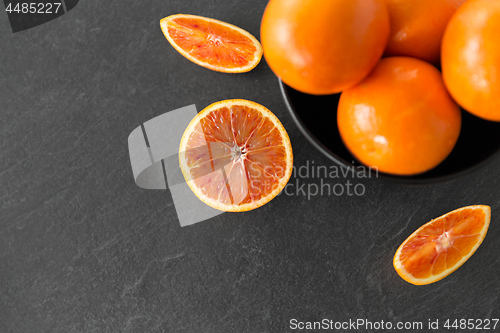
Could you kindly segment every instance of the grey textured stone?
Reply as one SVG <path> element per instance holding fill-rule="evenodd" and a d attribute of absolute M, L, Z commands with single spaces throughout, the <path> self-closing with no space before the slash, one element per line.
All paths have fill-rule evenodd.
<path fill-rule="evenodd" d="M 124 0 L 120 1 L 81 1 L 71 12 L 44 25 L 15 34 L 11 32 L 6 15 L 0 14 L 0 269 L 0 332 L 289 332 L 289 320 L 313 321 L 325 318 L 340 321 L 361 318 L 377 321 L 424 321 L 430 319 L 499 318 L 500 232 L 498 225 L 500 189 L 499 156 L 488 165 L 464 177 L 446 183 L 420 187 L 391 184 L 372 179 L 326 179 L 329 184 L 350 182 L 363 184 L 367 192 L 362 196 L 327 196 L 281 195 L 260 209 L 240 214 L 224 214 L 186 228 L 180 228 L 169 191 L 144 190 L 134 184 L 126 140 L 131 131 L 142 123 L 169 110 L 196 103 L 198 110 L 218 100 L 242 97 L 265 105 L 280 118 L 291 138 L 297 168 L 313 160 L 316 165 L 332 165 L 303 138 L 285 108 L 276 79 L 264 60 L 251 73 L 235 75 L 213 72 L 193 64 L 177 53 L 164 38 L 158 24 L 160 18 L 177 13 L 199 14 L 233 23 L 259 37 L 260 20 L 267 1 L 212 0 L 208 1 L 167 0 L 143 2 Z M 469 204 L 491 204 L 493 217 L 487 237 L 475 255 L 455 273 L 438 283 L 420 287 L 408 284 L 395 273 L 391 262 L 398 245 L 420 225 L 448 211 Z M 303 184 L 321 184 L 319 179 L 297 179 Z"/>

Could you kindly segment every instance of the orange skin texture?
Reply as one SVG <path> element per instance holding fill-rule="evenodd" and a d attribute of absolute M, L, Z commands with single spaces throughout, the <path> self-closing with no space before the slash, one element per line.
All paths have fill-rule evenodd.
<path fill-rule="evenodd" d="M 413 175 L 425 172 L 437 166 L 447 157 L 456 144 L 461 128 L 461 111 L 446 90 L 439 71 L 433 66 L 418 59 L 406 57 L 390 57 L 381 60 L 372 73 L 358 85 L 343 92 L 340 99 L 337 117 L 339 132 L 344 143 L 351 152 L 360 162 L 371 167 L 377 167 L 379 171 L 397 175 Z"/>
<path fill-rule="evenodd" d="M 442 46 L 442 70 L 445 83 L 451 95 L 464 109 L 477 116 L 490 121 L 500 121 L 500 0 L 469 0 L 456 13 L 450 21 L 445 33 Z"/>
<path fill-rule="evenodd" d="M 302 92 L 317 95 L 337 93 L 360 82 L 375 66 L 383 54 L 388 39 L 390 26 L 388 12 L 384 0 L 271 0 L 265 10 L 261 26 L 261 41 L 263 46 L 265 59 L 275 74 L 291 87 Z"/>
<path fill-rule="evenodd" d="M 440 58 L 441 42 L 447 23 L 455 12 L 466 0 L 387 0 L 387 4 L 390 16 L 391 28 L 390 36 L 385 55 L 388 56 L 408 56 L 417 58 L 438 65 Z"/>

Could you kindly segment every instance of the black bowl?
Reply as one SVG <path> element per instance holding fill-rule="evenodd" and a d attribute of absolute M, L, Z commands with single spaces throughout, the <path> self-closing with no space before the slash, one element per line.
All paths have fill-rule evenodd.
<path fill-rule="evenodd" d="M 295 122 L 303 134 L 321 153 L 340 166 L 351 168 L 359 168 L 363 165 L 357 161 L 342 142 L 337 125 L 337 110 L 340 94 L 321 96 L 310 95 L 299 92 L 288 86 L 279 80 L 281 91 L 286 104 Z M 450 180 L 465 174 L 482 165 L 500 150 L 500 123 L 486 121 L 472 115 L 462 109 L 462 130 L 456 146 L 449 156 L 437 167 L 425 173 L 414 176 L 398 176 L 380 173 L 378 178 L 409 184 L 428 184 Z"/>

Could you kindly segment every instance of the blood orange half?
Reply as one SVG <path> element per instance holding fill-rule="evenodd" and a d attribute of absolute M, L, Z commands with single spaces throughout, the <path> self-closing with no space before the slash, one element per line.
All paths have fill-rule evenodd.
<path fill-rule="evenodd" d="M 163 18 L 160 22 L 161 28 L 166 38 L 173 47 L 186 58 L 199 65 L 215 71 L 231 73 L 236 73 L 247 72 L 257 66 L 261 59 L 263 54 L 262 47 L 258 40 L 245 30 L 230 24 L 217 20 L 200 16 L 181 14 L 177 14 Z"/>
<path fill-rule="evenodd" d="M 438 281 L 452 273 L 467 261 L 474 253 L 483 241 L 489 226 L 491 215 L 490 206 L 476 205 L 457 209 L 429 222 L 418 229 L 403 242 L 396 252 L 393 263 L 396 271 L 407 282 L 417 285 L 424 285 Z"/>
<path fill-rule="evenodd" d="M 182 137 L 179 150 L 179 159 L 180 167 L 188 185 L 198 198 L 208 205 L 219 210 L 233 212 L 248 211 L 259 207 L 268 202 L 281 192 L 290 178 L 292 172 L 293 160 L 291 144 L 287 133 L 277 117 L 262 105 L 247 100 L 235 99 L 215 103 L 202 110 L 189 124 Z"/>

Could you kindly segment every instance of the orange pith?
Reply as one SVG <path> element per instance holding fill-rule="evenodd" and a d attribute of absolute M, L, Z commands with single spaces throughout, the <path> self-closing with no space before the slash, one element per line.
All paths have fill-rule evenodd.
<path fill-rule="evenodd" d="M 477 249 L 485 237 L 490 221 L 490 206 L 477 205 L 460 208 L 431 221 L 418 229 L 399 247 L 394 258 L 394 267 L 399 275 L 408 282 L 418 285 L 433 283 L 447 276 L 460 267 Z"/>
<path fill-rule="evenodd" d="M 172 46 L 186 58 L 202 66 L 216 71 L 234 73 L 250 71 L 258 64 L 262 56 L 262 49 L 260 43 L 249 33 L 233 25 L 213 19 L 192 15 L 177 14 L 165 18 L 160 21 L 161 28 L 165 36 Z"/>
<path fill-rule="evenodd" d="M 244 100 L 227 100 L 212 104 L 199 113 L 188 126 L 181 140 L 179 152 L 180 167 L 188 184 L 198 198 L 213 208 L 225 211 L 245 211 L 257 208 L 268 202 L 281 192 L 291 176 L 293 161 L 291 146 L 288 135 L 280 122 L 268 109 L 256 103 Z"/>

